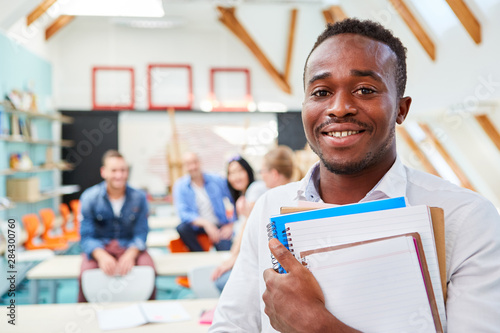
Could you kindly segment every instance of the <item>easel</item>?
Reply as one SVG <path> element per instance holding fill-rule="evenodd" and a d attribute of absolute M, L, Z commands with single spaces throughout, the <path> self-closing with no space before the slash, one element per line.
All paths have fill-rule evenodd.
<path fill-rule="evenodd" d="M 179 140 L 177 130 L 175 123 L 175 112 L 174 108 L 169 108 L 167 110 L 171 126 L 172 137 L 172 141 L 167 146 L 167 162 L 170 182 L 168 187 L 169 193 L 172 193 L 174 183 L 183 175 L 182 157 L 181 157 Z"/>

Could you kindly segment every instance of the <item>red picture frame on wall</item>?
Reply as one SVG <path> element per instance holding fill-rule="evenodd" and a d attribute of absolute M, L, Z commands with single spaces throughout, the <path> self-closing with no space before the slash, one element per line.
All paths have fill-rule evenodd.
<path fill-rule="evenodd" d="M 93 110 L 133 110 L 135 103 L 135 78 L 134 69 L 130 67 L 102 66 L 96 66 L 92 68 L 92 102 Z M 127 91 L 117 92 L 112 93 L 113 97 L 108 96 L 104 99 L 113 99 L 117 102 L 101 102 L 103 98 L 99 95 L 106 95 L 103 85 L 109 87 L 110 85 L 99 81 L 98 75 L 107 73 L 106 79 L 116 82 L 123 82 L 123 73 L 129 74 L 130 87 L 129 91 L 126 82 L 123 88 L 128 90 Z M 129 99 L 124 102 L 121 101 L 125 98 Z M 116 72 L 114 77 L 112 72 Z"/>
<path fill-rule="evenodd" d="M 212 68 L 210 72 L 210 98 L 212 106 L 212 111 L 250 111 L 250 107 L 253 100 L 251 92 L 251 82 L 249 69 L 245 68 Z M 234 77 L 239 81 L 234 81 L 235 84 L 230 84 L 231 87 L 242 87 L 238 93 L 241 97 L 238 99 L 223 99 L 218 96 L 217 89 L 216 76 L 227 74 L 239 74 L 244 74 Z"/>
<path fill-rule="evenodd" d="M 171 108 L 178 110 L 192 110 L 193 96 L 193 88 L 192 69 L 190 65 L 186 64 L 150 64 L 147 71 L 148 97 L 148 110 L 165 110 Z"/>

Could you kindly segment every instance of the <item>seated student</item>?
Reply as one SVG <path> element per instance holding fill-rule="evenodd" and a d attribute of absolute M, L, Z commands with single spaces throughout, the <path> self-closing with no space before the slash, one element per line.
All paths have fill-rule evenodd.
<path fill-rule="evenodd" d="M 154 267 L 153 261 L 146 250 L 146 240 L 148 232 L 148 205 L 144 193 L 127 185 L 128 174 L 128 166 L 122 155 L 117 150 L 109 150 L 104 155 L 102 159 L 101 175 L 104 181 L 85 190 L 80 198 L 82 219 L 80 230 L 81 234 L 81 246 L 83 254 L 83 258 L 79 280 L 80 285 L 79 289 L 78 302 L 86 302 L 82 291 L 81 282 L 82 273 L 86 270 L 100 267 L 106 275 L 126 275 L 134 265 L 144 265 Z M 151 299 L 155 297 L 154 289 Z"/>
<path fill-rule="evenodd" d="M 212 278 L 215 282 L 218 289 L 222 291 L 228 279 L 232 269 L 240 251 L 241 240 L 246 223 L 246 219 L 251 211 L 257 200 L 268 189 L 289 183 L 294 175 L 294 158 L 293 151 L 287 146 L 281 145 L 265 154 L 260 172 L 262 179 L 261 181 L 255 181 L 251 184 L 246 192 L 245 199 L 245 215 L 243 225 L 231 248 L 231 256 L 215 269 L 212 274 Z M 231 184 L 230 177 L 228 174 L 228 180 Z"/>
<path fill-rule="evenodd" d="M 226 210 L 224 204 L 224 198 L 230 198 L 230 194 L 225 180 L 219 176 L 202 172 L 198 156 L 195 153 L 189 152 L 183 155 L 183 165 L 188 174 L 178 179 L 174 185 L 173 194 L 174 204 L 181 222 L 176 228 L 182 240 L 191 251 L 203 251 L 203 250 L 197 239 L 197 234 L 206 233 L 214 245 L 217 250 L 229 250 L 232 244 L 233 228 L 233 223 L 231 219 L 226 216 Z"/>
<path fill-rule="evenodd" d="M 266 226 L 271 215 L 279 214 L 281 206 L 295 206 L 299 200 L 341 205 L 404 196 L 410 206 L 423 205 L 439 207 L 444 210 L 445 229 L 447 294 L 446 311 L 448 332 L 498 332 L 500 327 L 500 216 L 493 204 L 478 194 L 450 183 L 440 178 L 406 167 L 397 156 L 395 126 L 403 123 L 409 111 L 412 98 L 404 96 L 406 80 L 406 50 L 399 39 L 377 22 L 346 19 L 333 25 L 329 25 L 318 38 L 306 61 L 304 72 L 304 97 L 302 116 L 306 137 L 311 148 L 321 158 L 302 180 L 269 190 L 259 199 L 247 221 L 239 254 L 230 277 L 220 297 L 209 332 L 352 332 L 357 331 L 344 323 L 327 310 L 323 293 L 313 274 L 306 268 L 276 239 L 268 240 Z M 271 253 L 288 273 L 280 274 L 272 270 Z M 419 324 L 428 324 L 433 318 L 418 318 Z"/>
<path fill-rule="evenodd" d="M 227 167 L 227 183 L 236 211 L 236 217 L 239 219 L 247 215 L 247 209 L 246 205 L 247 197 L 247 193 L 253 195 L 259 195 L 266 190 L 265 184 L 260 184 L 261 182 L 255 182 L 254 172 L 253 169 L 247 161 L 242 157 L 238 155 L 230 160 Z"/>

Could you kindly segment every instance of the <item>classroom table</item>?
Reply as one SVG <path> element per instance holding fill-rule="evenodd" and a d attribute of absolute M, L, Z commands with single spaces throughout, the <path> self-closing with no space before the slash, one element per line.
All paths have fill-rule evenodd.
<path fill-rule="evenodd" d="M 179 216 L 173 215 L 171 216 L 149 216 L 148 219 L 148 224 L 150 229 L 175 229 L 180 222 Z"/>
<path fill-rule="evenodd" d="M 82 257 L 79 255 L 58 255 L 44 261 L 29 270 L 26 276 L 30 281 L 30 303 L 34 304 L 38 304 L 39 280 L 49 280 L 49 294 L 51 303 L 55 303 L 57 290 L 56 285 L 56 280 L 61 279 L 77 279 L 79 275 Z M 187 275 L 189 271 L 197 267 L 209 265 L 217 265 L 221 263 L 230 256 L 229 251 L 210 251 L 207 252 L 168 253 L 152 256 L 158 276 L 176 276 Z"/>
<path fill-rule="evenodd" d="M 9 325 L 4 317 L 0 322 L 0 331 L 5 333 L 10 332 L 31 332 L 42 333 L 77 332 L 102 332 L 125 333 L 143 332 L 147 333 L 162 332 L 191 333 L 204 332 L 208 331 L 209 325 L 203 325 L 198 323 L 200 315 L 204 311 L 212 309 L 216 306 L 218 299 L 184 299 L 180 300 L 173 300 L 149 301 L 150 302 L 178 302 L 190 315 L 191 319 L 187 321 L 168 323 L 150 323 L 131 328 L 108 331 L 100 331 L 96 315 L 96 311 L 105 309 L 109 309 L 128 306 L 134 304 L 129 302 L 109 303 L 82 303 L 62 304 L 20 305 L 16 306 L 16 326 Z"/>
<path fill-rule="evenodd" d="M 149 248 L 154 248 L 156 247 L 165 248 L 169 246 L 171 240 L 173 240 L 179 238 L 179 236 L 178 232 L 174 229 L 164 229 L 166 230 L 156 231 L 149 231 L 148 234 L 146 242 L 146 246 Z"/>

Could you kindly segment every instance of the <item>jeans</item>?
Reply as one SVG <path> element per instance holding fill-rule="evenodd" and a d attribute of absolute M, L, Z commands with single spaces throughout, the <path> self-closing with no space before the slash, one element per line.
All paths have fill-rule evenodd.
<path fill-rule="evenodd" d="M 205 231 L 201 228 L 193 228 L 192 224 L 188 223 L 181 223 L 176 228 L 182 240 L 186 245 L 192 252 L 200 252 L 204 250 L 197 239 L 197 234 L 205 234 Z M 214 244 L 217 251 L 226 251 L 230 250 L 232 243 L 232 239 L 225 239 L 218 242 Z"/>

